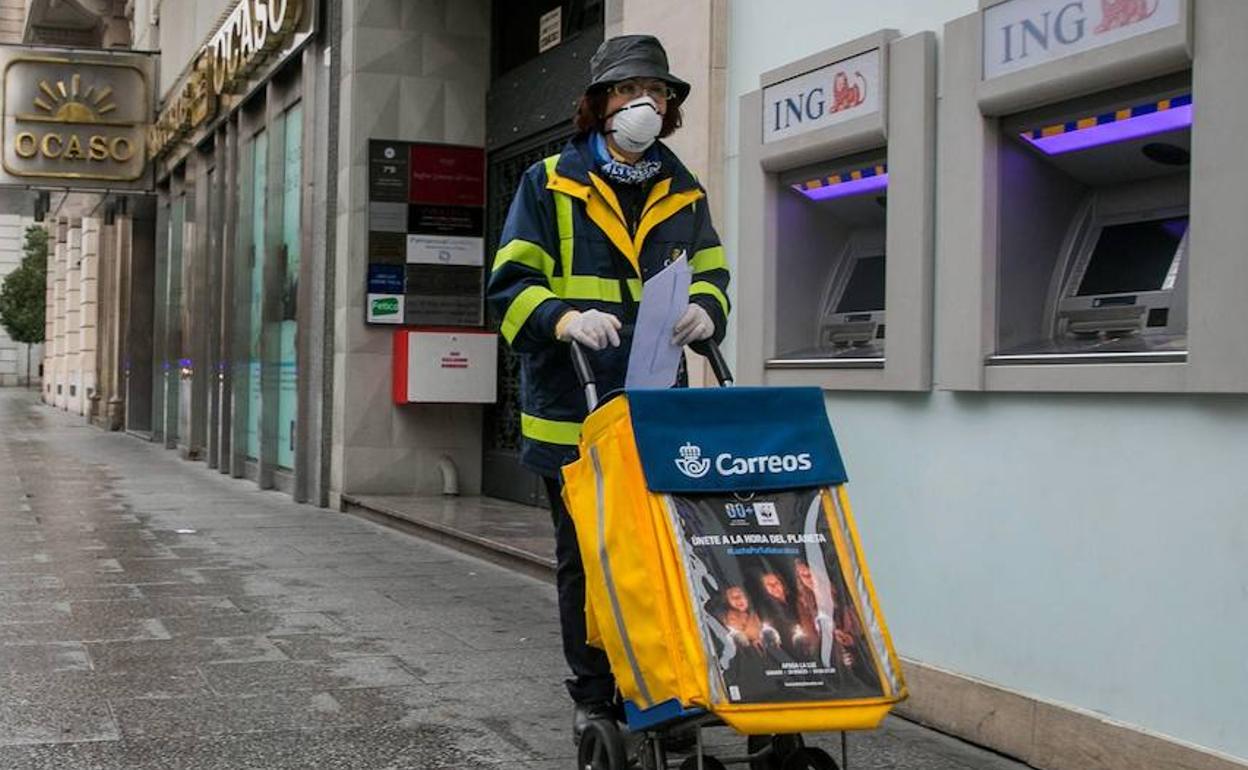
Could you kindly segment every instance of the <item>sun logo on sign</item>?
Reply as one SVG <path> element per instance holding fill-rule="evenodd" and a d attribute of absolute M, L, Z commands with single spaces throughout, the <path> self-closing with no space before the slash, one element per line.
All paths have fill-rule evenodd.
<path fill-rule="evenodd" d="M 41 80 L 38 85 L 41 94 L 36 96 L 33 101 L 35 107 L 41 114 L 37 117 L 52 122 L 90 124 L 104 122 L 104 117 L 116 109 L 116 103 L 112 100 L 113 89 L 107 86 L 97 91 L 94 85 L 81 90 L 81 75 L 73 74 L 68 85 L 63 80 L 59 80 L 53 85 L 46 80 Z"/>

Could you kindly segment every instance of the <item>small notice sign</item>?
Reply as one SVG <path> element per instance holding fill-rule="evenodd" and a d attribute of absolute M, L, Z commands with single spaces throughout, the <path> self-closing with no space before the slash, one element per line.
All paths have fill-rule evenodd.
<path fill-rule="evenodd" d="M 404 320 L 404 311 L 405 297 L 400 294 L 396 295 L 390 294 L 375 294 L 369 293 L 367 297 L 367 322 L 378 324 L 402 324 Z"/>
<path fill-rule="evenodd" d="M 558 6 L 540 16 L 539 25 L 539 43 L 538 48 L 539 54 L 561 44 L 561 6 Z"/>
<path fill-rule="evenodd" d="M 484 261 L 484 238 L 445 236 L 407 235 L 406 261 L 410 264 L 453 265 L 482 266 Z"/>

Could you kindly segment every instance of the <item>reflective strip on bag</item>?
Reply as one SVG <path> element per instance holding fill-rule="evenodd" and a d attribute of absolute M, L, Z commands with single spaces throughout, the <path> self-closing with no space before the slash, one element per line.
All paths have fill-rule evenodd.
<path fill-rule="evenodd" d="M 848 561 L 846 573 L 853 583 L 851 591 L 859 603 L 859 614 L 866 627 L 874 653 L 873 657 L 891 691 L 886 693 L 886 697 L 895 697 L 904 689 L 902 679 L 895 667 L 888 638 L 875 606 L 874 595 L 869 585 L 865 569 L 859 560 L 860 556 L 855 546 L 857 541 L 844 510 L 839 489 L 834 488 L 823 493 L 829 500 L 834 517 L 829 523 L 837 528 L 846 546 Z"/>
<path fill-rule="evenodd" d="M 644 701 L 643 706 L 650 707 L 654 702 L 642 673 L 636 654 L 632 646 L 624 619 L 612 572 L 605 534 L 605 497 L 603 473 L 597 446 L 592 446 L 589 451 L 595 477 L 597 512 L 597 533 L 599 549 L 599 560 L 619 637 L 630 667 L 633 678 Z"/>
<path fill-rule="evenodd" d="M 577 446 L 581 431 L 581 423 L 573 421 L 559 421 L 542 418 L 528 414 L 521 413 L 521 434 L 528 438 L 552 444 Z"/>

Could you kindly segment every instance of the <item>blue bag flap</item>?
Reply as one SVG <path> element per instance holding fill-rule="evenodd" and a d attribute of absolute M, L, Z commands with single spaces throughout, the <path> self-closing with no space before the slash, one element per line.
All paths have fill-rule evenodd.
<path fill-rule="evenodd" d="M 681 493 L 769 490 L 835 485 L 846 482 L 846 474 L 827 415 L 822 392 L 816 388 L 732 388 L 628 390 L 632 425 L 648 487 L 651 491 Z"/>

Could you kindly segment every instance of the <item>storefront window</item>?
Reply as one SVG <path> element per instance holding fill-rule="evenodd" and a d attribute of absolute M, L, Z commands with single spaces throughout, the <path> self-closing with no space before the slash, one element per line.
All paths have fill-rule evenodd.
<path fill-rule="evenodd" d="M 262 131 L 257 133 L 251 143 L 251 189 L 248 196 L 251 204 L 251 235 L 250 314 L 248 330 L 248 398 L 246 451 L 249 458 L 256 459 L 260 458 L 260 424 L 262 404 L 262 386 L 261 382 L 262 364 L 262 310 L 264 285 L 265 227 L 265 207 L 267 179 L 267 154 L 268 136 Z"/>
<path fill-rule="evenodd" d="M 185 195 L 179 195 L 173 201 L 170 212 L 168 261 L 164 286 L 166 299 L 165 304 L 166 334 L 164 340 L 165 352 L 163 370 L 163 383 L 165 395 L 165 442 L 173 442 L 179 438 L 180 399 L 180 375 L 183 363 L 181 340 L 182 298 L 182 272 L 186 202 Z"/>
<path fill-rule="evenodd" d="M 300 224 L 302 140 L 302 106 L 296 104 L 276 124 L 276 130 L 284 132 L 283 186 L 281 232 L 284 256 L 282 299 L 282 312 L 279 331 L 278 441 L 277 460 L 279 466 L 289 469 L 294 467 L 294 448 L 298 397 L 297 390 L 298 373 L 296 348 L 297 334 L 296 316 L 300 259 Z"/>

